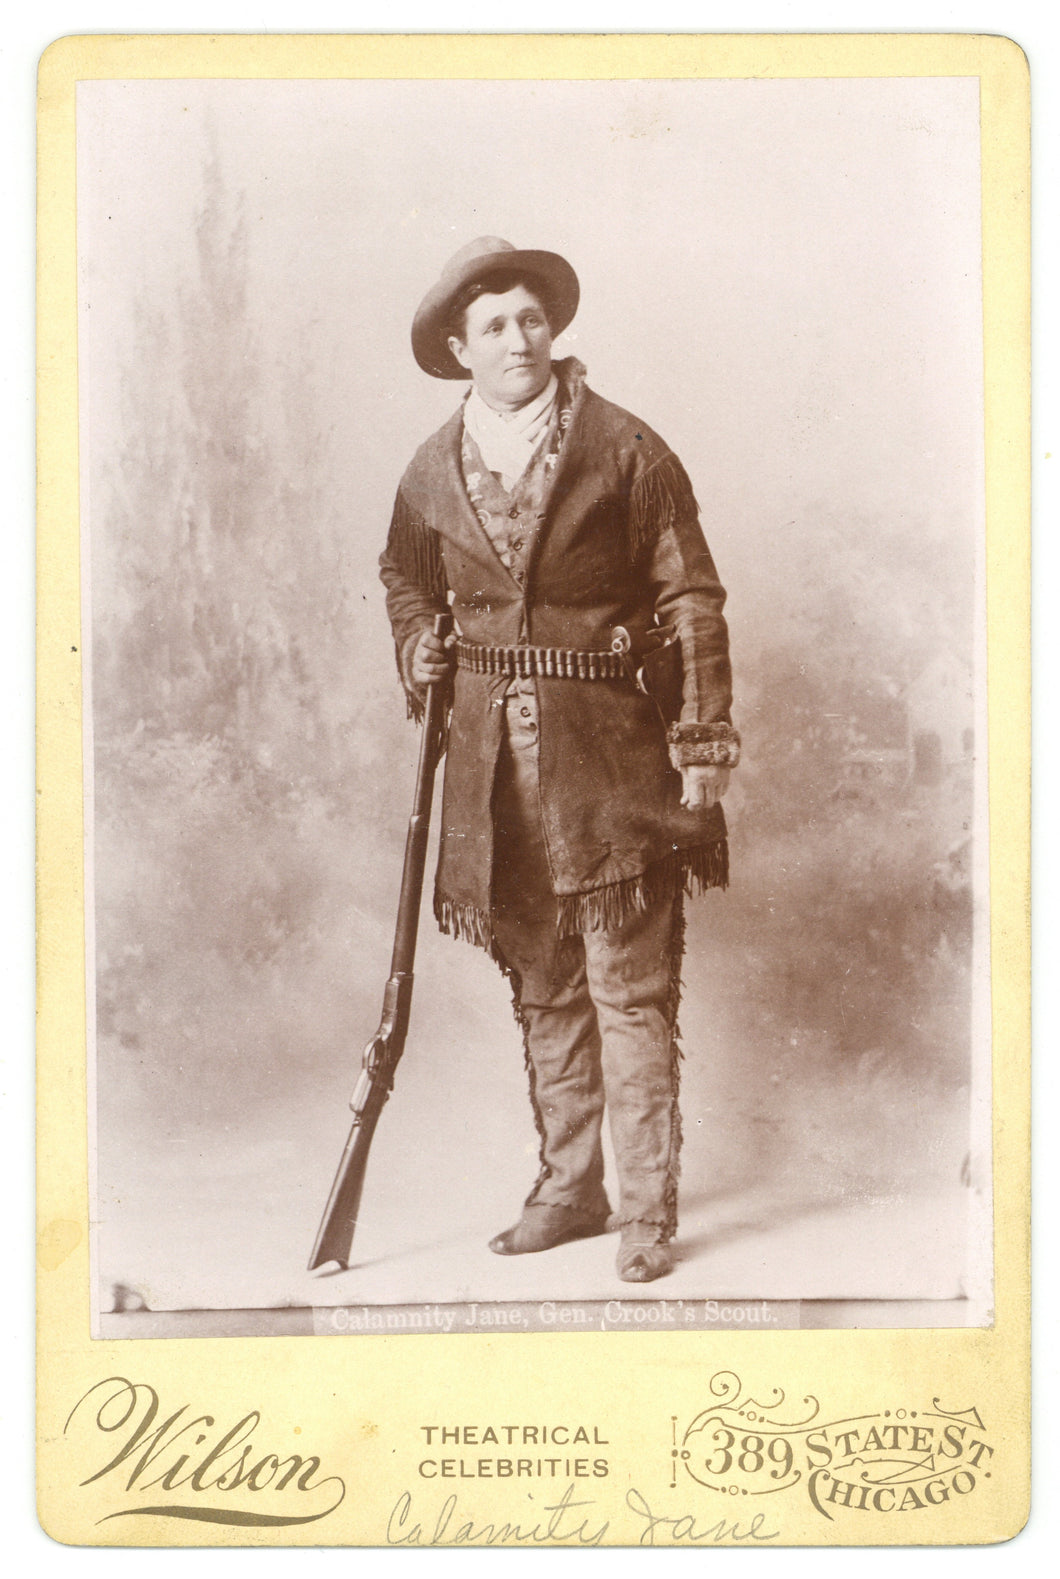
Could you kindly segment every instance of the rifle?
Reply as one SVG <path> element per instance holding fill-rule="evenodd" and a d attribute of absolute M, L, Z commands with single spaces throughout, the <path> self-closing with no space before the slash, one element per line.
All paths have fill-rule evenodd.
<path fill-rule="evenodd" d="M 357 1222 L 369 1152 L 377 1123 L 394 1083 L 395 1070 L 405 1048 L 413 986 L 413 972 L 434 780 L 444 738 L 447 679 L 428 686 L 412 814 L 409 820 L 390 974 L 385 986 L 380 1025 L 364 1051 L 360 1076 L 350 1100 L 353 1121 L 307 1268 L 310 1272 L 333 1260 L 347 1269 Z M 452 628 L 451 614 L 440 614 L 434 619 L 434 633 L 444 638 Z"/>

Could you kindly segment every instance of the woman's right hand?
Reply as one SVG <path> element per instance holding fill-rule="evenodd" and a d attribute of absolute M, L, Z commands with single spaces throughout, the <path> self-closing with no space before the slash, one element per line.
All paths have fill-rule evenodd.
<path fill-rule="evenodd" d="M 452 666 L 449 651 L 457 638 L 452 634 L 443 639 L 429 627 L 421 633 L 414 648 L 411 663 L 412 678 L 419 686 L 427 686 L 445 680 Z"/>

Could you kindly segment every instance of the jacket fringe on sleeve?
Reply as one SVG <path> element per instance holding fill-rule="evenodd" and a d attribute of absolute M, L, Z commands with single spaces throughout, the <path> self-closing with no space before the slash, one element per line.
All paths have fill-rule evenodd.
<path fill-rule="evenodd" d="M 444 598 L 448 589 L 442 555 L 437 536 L 408 504 L 400 491 L 396 497 L 385 555 L 399 573 L 428 594 Z"/>
<path fill-rule="evenodd" d="M 409 505 L 400 489 L 396 498 L 386 546 L 381 562 L 390 597 L 389 602 L 395 637 L 395 656 L 399 677 L 405 691 L 409 717 L 421 722 L 424 710 L 424 696 L 411 679 L 408 664 L 417 637 L 428 621 L 430 608 L 448 605 L 448 585 L 441 548 L 436 534 Z"/>
<path fill-rule="evenodd" d="M 668 453 L 636 480 L 631 494 L 628 531 L 631 562 L 636 563 L 644 553 L 654 548 L 661 534 L 681 519 L 698 521 L 698 507 L 690 481 L 682 465 L 675 455 Z"/>

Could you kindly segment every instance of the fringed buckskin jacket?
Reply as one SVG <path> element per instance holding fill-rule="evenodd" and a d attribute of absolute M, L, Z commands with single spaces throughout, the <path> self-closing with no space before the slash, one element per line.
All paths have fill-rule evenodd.
<path fill-rule="evenodd" d="M 538 506 L 525 566 L 508 569 L 471 504 L 462 456 L 463 408 L 419 449 L 400 483 L 381 569 L 402 679 L 413 715 L 420 716 L 423 700 L 409 672 L 416 640 L 437 614 L 450 607 L 463 639 L 480 644 L 608 651 L 618 624 L 637 636 L 656 623 L 676 625 L 684 664 L 681 719 L 668 732 L 656 705 L 629 681 L 537 677 L 541 811 L 561 934 L 610 928 L 660 894 L 727 884 L 727 834 L 720 804 L 696 813 L 682 808 L 680 766 L 693 762 L 736 764 L 740 739 L 730 724 L 731 680 L 723 590 L 702 533 L 691 485 L 679 461 L 647 426 L 587 388 L 581 364 L 572 358 L 555 366 L 560 380 L 558 452 Z M 494 854 L 491 800 L 504 728 L 507 678 L 460 669 L 455 674 L 445 773 L 434 912 L 442 929 L 493 951 L 491 905 Z"/>

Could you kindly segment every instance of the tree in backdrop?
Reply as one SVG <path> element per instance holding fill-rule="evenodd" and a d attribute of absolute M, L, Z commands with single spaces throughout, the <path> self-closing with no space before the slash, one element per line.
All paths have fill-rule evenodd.
<path fill-rule="evenodd" d="M 215 153 L 207 165 L 187 264 L 169 299 L 138 303 L 134 344 L 123 382 L 123 437 L 92 496 L 93 691 L 98 1019 L 100 1034 L 166 1063 L 190 1036 L 219 1048 L 220 1061 L 244 1039 L 252 1005 L 276 1003 L 278 1018 L 313 1020 L 311 960 L 341 944 L 348 893 L 335 878 L 335 850 L 349 839 L 370 789 L 354 768 L 361 702 L 352 677 L 353 615 L 332 500 L 326 496 L 328 430 L 316 420 L 311 376 L 289 344 L 270 344 L 253 309 L 247 231 L 239 200 L 228 191 Z"/>

